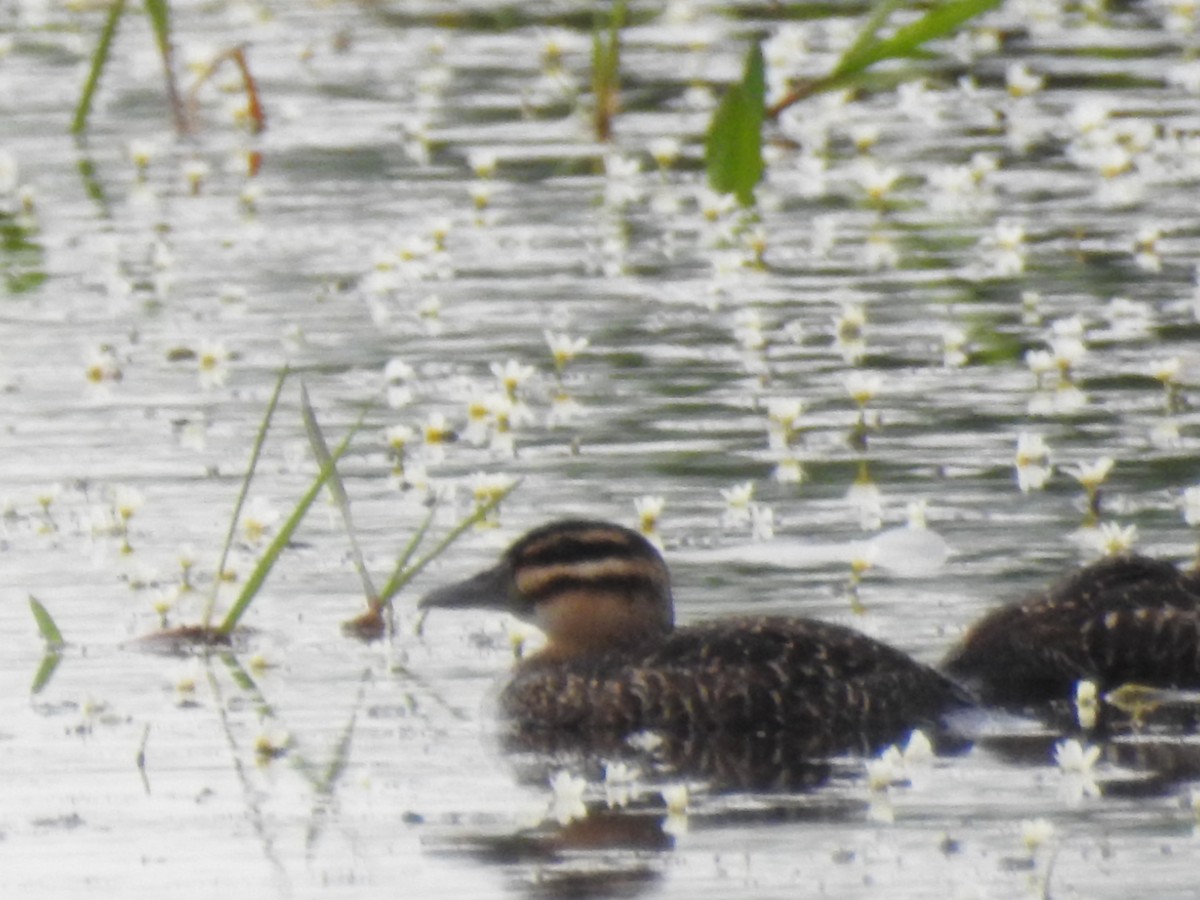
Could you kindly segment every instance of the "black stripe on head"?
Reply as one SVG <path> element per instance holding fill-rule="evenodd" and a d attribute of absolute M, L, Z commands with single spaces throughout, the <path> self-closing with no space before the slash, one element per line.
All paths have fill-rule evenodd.
<path fill-rule="evenodd" d="M 523 568 L 566 566 L 609 559 L 620 560 L 649 559 L 661 564 L 661 556 L 651 543 L 636 531 L 605 522 L 568 520 L 548 524 L 529 533 L 510 548 L 506 555 L 515 572 Z"/>

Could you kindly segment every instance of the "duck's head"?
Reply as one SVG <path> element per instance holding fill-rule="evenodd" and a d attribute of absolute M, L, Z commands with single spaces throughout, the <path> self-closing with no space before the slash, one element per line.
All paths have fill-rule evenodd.
<path fill-rule="evenodd" d="M 668 569 L 657 549 L 638 532 L 606 522 L 565 520 L 544 525 L 522 536 L 504 553 L 498 564 L 463 581 L 434 590 L 420 601 L 421 608 L 484 608 L 505 610 L 538 626 L 547 635 L 547 646 L 538 657 L 552 659 L 580 658 L 635 646 L 665 635 L 673 628 L 673 609 Z"/>

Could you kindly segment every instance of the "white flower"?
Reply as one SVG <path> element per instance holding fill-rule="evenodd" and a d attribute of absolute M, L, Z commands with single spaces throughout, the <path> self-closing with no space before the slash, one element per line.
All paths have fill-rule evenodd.
<path fill-rule="evenodd" d="M 845 388 L 852 400 L 861 407 L 870 402 L 882 387 L 882 378 L 879 374 L 853 370 L 845 376 L 844 381 Z"/>
<path fill-rule="evenodd" d="M 881 792 L 886 791 L 893 785 L 903 780 L 903 757 L 900 750 L 893 745 L 888 747 L 877 757 L 865 761 L 869 789 L 873 792 Z"/>
<path fill-rule="evenodd" d="M 227 381 L 229 372 L 228 365 L 231 354 L 221 341 L 202 341 L 196 355 L 200 383 L 203 388 L 212 388 L 224 385 Z"/>
<path fill-rule="evenodd" d="M 604 762 L 604 782 L 606 801 L 610 808 L 623 807 L 630 802 L 637 776 L 637 771 L 624 762 Z"/>
<path fill-rule="evenodd" d="M 1073 477 L 1090 492 L 1098 488 L 1105 480 L 1114 465 L 1114 460 L 1110 457 L 1102 457 L 1090 464 L 1082 463 L 1066 467 L 1064 471 Z"/>
<path fill-rule="evenodd" d="M 565 366 L 589 345 L 588 338 L 573 338 L 566 334 L 556 334 L 546 330 L 544 336 L 553 356 L 556 369 L 561 372 Z"/>
<path fill-rule="evenodd" d="M 1044 84 L 1044 78 L 1031 73 L 1025 63 L 1013 63 L 1006 69 L 1006 83 L 1009 93 L 1015 97 L 1024 97 L 1041 90 Z"/>
<path fill-rule="evenodd" d="M 1054 836 L 1055 830 L 1053 824 L 1045 818 L 1021 820 L 1020 826 L 1021 842 L 1031 855 Z"/>
<path fill-rule="evenodd" d="M 414 436 L 414 432 L 409 426 L 402 424 L 391 426 L 385 430 L 385 439 L 390 449 L 397 455 L 401 455 Z"/>
<path fill-rule="evenodd" d="M 472 478 L 472 492 L 475 502 L 480 505 L 494 501 L 503 496 L 513 486 L 515 479 L 507 474 L 497 473 L 478 472 Z"/>
<path fill-rule="evenodd" d="M 123 521 L 129 520 L 142 505 L 145 499 L 143 494 L 135 488 L 124 485 L 117 485 L 113 491 L 113 507 L 119 518 Z"/>
<path fill-rule="evenodd" d="M 256 756 L 260 762 L 266 762 L 285 755 L 291 743 L 291 736 L 287 731 L 277 727 L 272 728 L 266 728 L 256 737 L 254 747 Z"/>
<path fill-rule="evenodd" d="M 1040 434 L 1021 431 L 1018 436 L 1018 441 L 1015 462 L 1019 488 L 1023 492 L 1042 489 L 1051 474 L 1050 459 L 1050 449 Z"/>
<path fill-rule="evenodd" d="M 586 779 L 572 775 L 569 771 L 563 770 L 552 776 L 550 783 L 553 794 L 552 810 L 555 819 L 562 825 L 587 816 L 587 809 L 582 798 L 587 785 Z"/>
<path fill-rule="evenodd" d="M 509 397 L 515 397 L 517 390 L 535 371 L 533 366 L 523 364 L 514 359 L 510 359 L 503 365 L 494 362 L 490 364 L 490 369 Z"/>
<path fill-rule="evenodd" d="M 860 161 L 856 166 L 853 173 L 854 179 L 870 200 L 875 201 L 883 201 L 901 175 L 900 170 L 894 166 L 883 166 L 873 160 Z"/>
<path fill-rule="evenodd" d="M 679 157 L 681 150 L 680 140 L 670 137 L 661 137 L 651 141 L 648 148 L 657 165 L 665 169 L 673 165 Z"/>
<path fill-rule="evenodd" d="M 756 503 L 749 506 L 749 514 L 752 538 L 757 541 L 769 540 L 774 537 L 775 529 L 774 511 L 769 505 Z"/>
<path fill-rule="evenodd" d="M 635 499 L 635 507 L 639 521 L 639 527 L 642 533 L 647 535 L 655 533 L 666 501 L 662 496 L 646 495 Z"/>
<path fill-rule="evenodd" d="M 1081 728 L 1089 731 L 1095 727 L 1099 711 L 1098 690 L 1094 681 L 1082 680 L 1076 683 L 1074 699 L 1076 718 Z"/>
<path fill-rule="evenodd" d="M 1166 386 L 1179 385 L 1182 362 L 1180 357 L 1174 356 L 1160 359 L 1152 360 L 1148 368 L 1151 376 Z"/>
<path fill-rule="evenodd" d="M 1137 526 L 1133 524 L 1123 527 L 1117 523 L 1105 522 L 1099 525 L 1097 538 L 1100 549 L 1106 555 L 1117 555 L 1129 551 L 1136 542 L 1138 534 Z"/>
<path fill-rule="evenodd" d="M 753 497 L 755 486 L 754 481 L 748 481 L 720 491 L 721 495 L 730 509 L 747 509 Z M 1196 488 L 1197 493 L 1200 494 L 1200 488 Z"/>
<path fill-rule="evenodd" d="M 260 543 L 271 530 L 272 526 L 281 518 L 281 514 L 265 497 L 253 497 L 244 509 L 241 521 L 241 526 L 247 541 L 252 544 Z"/>
<path fill-rule="evenodd" d="M 790 455 L 781 458 L 777 464 L 773 474 L 776 481 L 787 484 L 798 484 L 802 482 L 804 477 L 804 471 L 799 461 Z"/>
<path fill-rule="evenodd" d="M 1075 739 L 1067 739 L 1055 745 L 1054 754 L 1055 762 L 1063 772 L 1089 773 L 1098 760 L 1102 749 L 1098 746 L 1085 745 Z"/>
<path fill-rule="evenodd" d="M 1183 493 L 1183 517 L 1187 525 L 1194 527 L 1200 526 L 1200 485 L 1187 488 Z"/>
<path fill-rule="evenodd" d="M 469 166 L 477 177 L 485 179 L 490 178 L 494 175 L 497 165 L 497 154 L 495 150 L 489 149 L 476 149 L 469 152 L 467 161 Z"/>
<path fill-rule="evenodd" d="M 690 795 L 686 784 L 677 784 L 664 786 L 660 791 L 669 813 L 675 815 L 685 815 L 689 807 Z"/>

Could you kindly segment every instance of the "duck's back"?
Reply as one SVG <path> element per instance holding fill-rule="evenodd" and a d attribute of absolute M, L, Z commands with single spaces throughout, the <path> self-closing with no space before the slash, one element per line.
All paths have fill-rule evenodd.
<path fill-rule="evenodd" d="M 523 666 L 503 693 L 503 707 L 516 733 L 530 743 L 550 733 L 603 744 L 644 730 L 687 741 L 771 741 L 786 744 L 788 752 L 811 760 L 848 752 L 871 752 L 906 736 L 915 727 L 941 732 L 945 713 L 969 704 L 964 694 L 944 677 L 895 649 L 852 630 L 835 625 L 794 618 L 740 618 L 677 629 L 665 637 L 637 650 L 592 660 L 541 664 L 535 660 Z"/>
<path fill-rule="evenodd" d="M 1136 555 L 1109 557 L 1079 570 L 1044 592 L 991 612 L 975 624 L 942 664 L 944 672 L 970 686 L 985 702 L 1010 705 L 1030 705 L 1069 699 L 1077 681 L 1092 680 L 1104 691 L 1128 682 L 1174 687 L 1200 687 L 1200 578 L 1167 562 Z"/>

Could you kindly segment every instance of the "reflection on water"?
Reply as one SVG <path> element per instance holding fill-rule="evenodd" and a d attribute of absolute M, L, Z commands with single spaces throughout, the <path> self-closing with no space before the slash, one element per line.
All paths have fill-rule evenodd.
<path fill-rule="evenodd" d="M 244 44 L 267 110 L 265 133 L 243 131 L 234 86 L 213 78 L 195 95 L 200 126 L 186 141 L 171 137 L 154 44 L 137 13 L 124 24 L 86 141 L 65 134 L 102 10 L 20 1 L 0 12 L 0 338 L 0 546 L 6 573 L 0 792 L 0 884 L 7 896 L 108 893 L 418 895 L 878 896 L 1063 894 L 1193 896 L 1192 741 L 1161 729 L 1080 743 L 1104 746 L 1087 773 L 1063 771 L 1054 750 L 1071 731 L 982 736 L 972 751 L 887 777 L 852 759 L 820 788 L 772 794 L 691 787 L 684 820 L 663 811 L 665 784 L 647 777 L 627 810 L 607 808 L 600 774 L 580 765 L 587 817 L 558 825 L 547 771 L 529 783 L 495 745 L 487 702 L 511 657 L 511 628 L 501 619 L 450 618 L 417 635 L 403 594 L 393 641 L 362 646 L 339 631 L 363 603 L 340 522 L 316 508 L 252 609 L 247 647 L 196 661 L 166 659 L 128 646 L 158 626 L 198 620 L 261 409 L 285 360 L 303 374 L 324 427 L 337 436 L 372 404 L 344 467 L 367 568 L 385 576 L 434 497 L 441 531 L 472 504 L 476 473 L 525 478 L 498 521 L 458 546 L 413 591 L 472 572 L 528 526 L 566 514 L 637 522 L 634 500 L 656 495 L 682 622 L 735 613 L 795 613 L 848 623 L 931 662 L 985 609 L 1038 587 L 1114 537 L 1179 560 L 1195 551 L 1182 490 L 1200 480 L 1194 388 L 1198 377 L 1195 10 L 1184 4 L 1014 6 L 939 49 L 914 78 L 793 106 L 770 133 L 768 174 L 752 217 L 705 193 L 698 164 L 714 99 L 739 70 L 751 29 L 769 37 L 765 56 L 778 71 L 822 72 L 856 27 L 834 9 L 802 22 L 695 1 L 639 10 L 622 49 L 625 89 L 612 149 L 592 144 L 586 125 L 591 16 L 483 5 L 173 3 L 179 65 L 191 74 L 222 48 Z M 244 577 L 314 472 L 294 395 L 286 395 L 252 488 L 253 527 L 239 529 L 229 577 Z M 922 519 L 946 558 L 901 572 L 868 552 L 878 533 L 902 529 Z M 68 641 L 50 675 L 26 604 L 31 592 L 51 610 Z M 1090 502 L 1087 477 L 1106 456 L 1115 462 Z"/>

